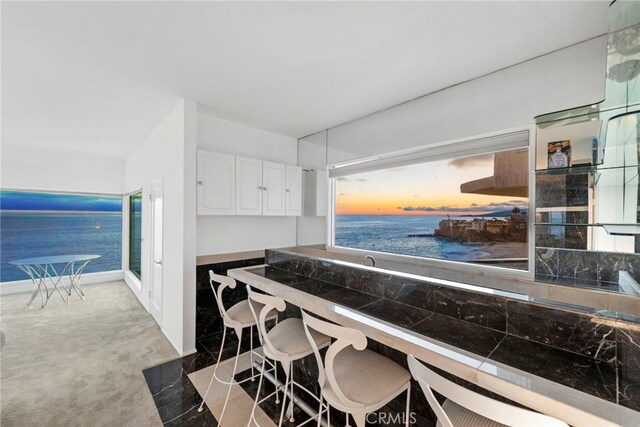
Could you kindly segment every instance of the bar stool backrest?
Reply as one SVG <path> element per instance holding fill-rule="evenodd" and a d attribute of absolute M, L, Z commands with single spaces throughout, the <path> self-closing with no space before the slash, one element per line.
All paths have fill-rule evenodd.
<path fill-rule="evenodd" d="M 343 405 L 357 410 L 363 408 L 364 404 L 352 400 L 347 397 L 340 388 L 336 380 L 334 373 L 334 361 L 339 352 L 348 347 L 351 346 L 360 351 L 365 349 L 367 345 L 367 338 L 362 332 L 354 329 L 344 327 L 318 319 L 301 310 L 306 334 L 311 344 L 317 362 L 319 373 L 318 380 L 322 390 L 327 382 L 331 389 Z M 311 329 L 336 339 L 327 350 L 324 363 L 323 362 L 318 348 L 312 338 Z"/>
<path fill-rule="evenodd" d="M 453 424 L 433 394 L 432 389 L 457 404 L 475 413 L 499 423 L 510 426 L 525 427 L 569 427 L 566 423 L 546 415 L 510 405 L 493 399 L 467 389 L 440 376 L 416 360 L 413 356 L 409 355 L 407 359 L 409 367 L 413 377 L 420 385 L 431 407 L 434 411 L 442 427 L 453 427 Z"/>
<path fill-rule="evenodd" d="M 236 285 L 235 279 L 227 276 L 215 274 L 211 269 L 209 272 L 211 288 L 221 317 L 226 326 L 233 328 L 237 328 L 239 326 L 238 322 L 232 319 L 227 313 L 223 303 L 222 294 L 226 288 L 235 289 Z M 219 284 L 217 291 L 214 286 L 214 282 Z"/>
<path fill-rule="evenodd" d="M 266 326 L 266 321 L 267 317 L 275 309 L 282 313 L 286 308 L 286 302 L 281 298 L 269 295 L 258 293 L 252 290 L 248 284 L 247 286 L 247 290 L 250 303 L 249 306 L 256 322 L 258 326 L 259 336 L 262 346 L 267 348 L 271 355 L 277 359 L 277 360 L 284 361 L 289 359 L 289 355 L 278 350 L 272 343 L 268 336 L 268 332 Z M 252 301 L 262 304 L 263 306 L 259 313 L 255 312 L 254 304 L 251 304 Z"/>

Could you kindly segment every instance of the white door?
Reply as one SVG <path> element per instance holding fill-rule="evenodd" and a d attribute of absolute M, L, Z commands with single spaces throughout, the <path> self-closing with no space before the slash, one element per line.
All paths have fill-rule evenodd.
<path fill-rule="evenodd" d="M 285 215 L 285 164 L 263 161 L 263 188 L 265 195 L 263 199 L 263 215 Z"/>
<path fill-rule="evenodd" d="M 302 207 L 302 168 L 297 166 L 286 165 L 286 177 L 285 200 L 285 205 L 286 215 L 295 216 L 301 215 Z"/>
<path fill-rule="evenodd" d="M 197 165 L 197 199 L 198 215 L 231 215 L 235 214 L 235 198 L 236 194 L 235 187 L 235 171 L 236 163 L 235 156 L 226 154 L 216 153 L 198 150 Z"/>
<path fill-rule="evenodd" d="M 263 183 L 262 160 L 242 157 L 236 156 L 236 215 L 262 215 L 263 191 Z"/>
<path fill-rule="evenodd" d="M 162 301 L 163 279 L 163 186 L 162 179 L 151 183 L 151 231 L 152 261 L 151 276 L 149 294 L 150 300 L 149 311 L 159 325 L 162 325 Z"/>

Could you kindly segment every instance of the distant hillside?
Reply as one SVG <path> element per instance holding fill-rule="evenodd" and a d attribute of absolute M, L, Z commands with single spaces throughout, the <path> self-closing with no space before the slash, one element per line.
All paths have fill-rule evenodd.
<path fill-rule="evenodd" d="M 475 215 L 459 215 L 457 216 L 464 217 L 473 217 L 477 218 L 488 217 L 505 217 L 508 215 L 512 214 L 512 210 L 506 210 L 502 211 L 488 213 Z M 523 214 L 527 214 L 527 209 L 522 209 L 521 212 Z"/>

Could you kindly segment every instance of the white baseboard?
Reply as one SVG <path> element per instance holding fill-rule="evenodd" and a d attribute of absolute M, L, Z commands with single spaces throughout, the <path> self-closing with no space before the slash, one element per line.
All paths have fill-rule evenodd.
<path fill-rule="evenodd" d="M 115 270 L 113 271 L 90 273 L 83 274 L 81 280 L 81 286 L 83 285 L 101 283 L 123 280 L 124 276 L 122 270 Z M 0 283 L 0 295 L 5 295 L 26 292 L 33 292 L 34 288 L 33 282 L 28 279 L 27 280 L 23 280 Z M 65 278 L 63 284 L 68 285 L 68 278 Z"/>
<path fill-rule="evenodd" d="M 178 353 L 181 357 L 196 353 L 198 351 L 194 348 L 183 352 L 182 347 L 176 344 L 165 330 L 164 328 L 161 328 L 161 331 L 165 337 Z"/>

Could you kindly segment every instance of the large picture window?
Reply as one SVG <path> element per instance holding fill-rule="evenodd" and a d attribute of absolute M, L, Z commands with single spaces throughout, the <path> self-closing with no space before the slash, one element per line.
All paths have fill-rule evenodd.
<path fill-rule="evenodd" d="M 529 207 L 528 194 L 529 155 L 527 147 L 496 152 L 448 158 L 403 165 L 358 173 L 350 173 L 335 178 L 334 245 L 340 247 L 517 269 L 527 271 L 529 254 L 528 235 Z"/>
<path fill-rule="evenodd" d="M 0 191 L 0 282 L 5 282 L 28 279 L 27 275 L 8 262 L 19 259 L 46 256 L 80 254 L 96 254 L 101 256 L 87 265 L 85 273 L 122 270 L 122 196 L 68 194 L 43 192 Z"/>
<path fill-rule="evenodd" d="M 141 247 L 142 237 L 141 233 L 142 227 L 142 192 L 133 193 L 129 198 L 129 270 L 139 279 L 141 279 Z"/>

